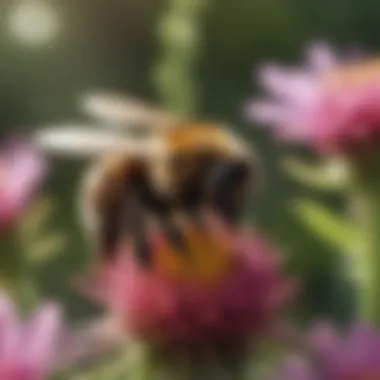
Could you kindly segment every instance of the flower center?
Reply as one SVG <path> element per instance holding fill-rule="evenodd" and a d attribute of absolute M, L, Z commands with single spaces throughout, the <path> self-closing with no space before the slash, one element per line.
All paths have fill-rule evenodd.
<path fill-rule="evenodd" d="M 344 65 L 339 68 L 328 75 L 326 79 L 326 82 L 328 86 L 334 89 L 341 89 L 342 87 L 355 85 L 366 84 L 370 83 L 374 80 L 380 80 L 380 58 L 376 59 L 369 60 L 363 63 Z"/>
<path fill-rule="evenodd" d="M 184 232 L 188 250 L 179 252 L 169 243 L 163 239 L 156 244 L 155 265 L 158 272 L 173 279 L 188 282 L 205 284 L 211 285 L 216 283 L 230 271 L 233 262 L 232 247 L 232 239 L 224 233 L 216 233 L 207 229 L 203 229 L 189 226 Z"/>

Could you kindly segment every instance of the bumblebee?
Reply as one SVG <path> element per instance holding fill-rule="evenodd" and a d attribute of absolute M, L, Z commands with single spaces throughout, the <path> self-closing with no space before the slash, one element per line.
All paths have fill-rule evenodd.
<path fill-rule="evenodd" d="M 186 252 L 186 242 L 180 229 L 181 221 L 186 220 L 202 226 L 207 212 L 211 211 L 231 226 L 236 226 L 258 182 L 257 163 L 248 147 L 228 129 L 216 123 L 196 123 L 182 120 L 166 112 L 141 103 L 117 96 L 99 94 L 87 97 L 84 106 L 85 110 L 102 123 L 98 126 L 108 125 L 108 130 L 82 127 L 58 127 L 44 129 L 36 135 L 36 141 L 43 149 L 54 152 L 93 156 L 94 164 L 85 175 L 80 194 L 80 207 L 85 226 L 92 236 L 96 236 L 98 253 L 105 259 L 112 259 L 122 241 L 126 238 L 133 244 L 135 253 L 142 263 L 149 263 L 151 256 L 148 235 L 151 228 L 159 227 L 179 252 Z"/>

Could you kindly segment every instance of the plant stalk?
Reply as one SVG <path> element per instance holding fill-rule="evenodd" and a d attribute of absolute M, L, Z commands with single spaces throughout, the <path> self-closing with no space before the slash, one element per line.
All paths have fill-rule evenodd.
<path fill-rule="evenodd" d="M 371 158 L 355 163 L 354 179 L 353 184 L 354 191 L 352 201 L 354 208 L 354 217 L 360 231 L 361 237 L 355 252 L 356 259 L 355 263 L 356 279 L 359 286 L 358 299 L 359 308 L 358 315 L 360 319 L 372 324 L 380 326 L 380 177 L 378 167 L 378 160 L 372 157 Z"/>

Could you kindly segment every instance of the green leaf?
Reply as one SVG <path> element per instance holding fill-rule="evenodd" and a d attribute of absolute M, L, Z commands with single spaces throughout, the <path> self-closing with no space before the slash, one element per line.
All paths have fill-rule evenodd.
<path fill-rule="evenodd" d="M 33 266 L 43 264 L 63 251 L 65 244 L 65 237 L 63 234 L 52 229 L 54 213 L 54 203 L 50 198 L 46 197 L 35 201 L 26 214 L 18 231 L 19 248 L 27 263 Z"/>
<path fill-rule="evenodd" d="M 91 366 L 90 368 L 79 370 L 77 369 L 71 376 L 65 377 L 69 380 L 119 380 L 123 380 L 127 378 L 130 373 L 131 369 L 131 352 L 128 348 L 115 356 L 105 361 L 101 361 L 98 365 Z"/>
<path fill-rule="evenodd" d="M 49 221 L 52 214 L 54 210 L 54 205 L 52 200 L 47 197 L 36 200 L 29 208 L 28 211 L 25 215 L 20 226 L 19 233 L 23 236 L 27 237 L 29 236 L 33 236 L 36 232 L 40 230 L 42 225 L 44 225 Z"/>
<path fill-rule="evenodd" d="M 307 200 L 293 202 L 293 207 L 294 211 L 308 227 L 328 244 L 343 253 L 353 253 L 353 247 L 357 247 L 362 239 L 362 232 L 353 224 L 344 218 L 337 215 L 325 207 L 313 201 Z"/>
<path fill-rule="evenodd" d="M 350 176 L 349 171 L 344 161 L 336 159 L 334 160 L 329 160 L 319 164 L 311 164 L 303 162 L 298 159 L 293 157 L 289 157 L 284 159 L 282 166 L 289 177 L 302 185 L 318 190 L 327 191 L 339 191 L 344 189 L 348 184 Z"/>
<path fill-rule="evenodd" d="M 65 246 L 65 237 L 63 234 L 55 233 L 50 234 L 40 240 L 38 240 L 32 244 L 29 249 L 28 256 L 28 260 L 32 263 L 36 264 L 45 263 L 49 260 L 56 256 L 58 253 L 62 252 Z"/>
<path fill-rule="evenodd" d="M 19 306 L 22 311 L 28 314 L 34 310 L 38 304 L 39 300 L 39 295 L 38 297 L 39 290 L 36 283 L 33 278 L 26 277 L 24 276 L 18 281 L 17 286 L 15 286 L 13 290 L 13 294 L 18 303 Z"/>

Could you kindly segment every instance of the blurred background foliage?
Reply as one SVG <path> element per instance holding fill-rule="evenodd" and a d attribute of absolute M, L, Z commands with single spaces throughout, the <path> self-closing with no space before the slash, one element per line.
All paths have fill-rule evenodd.
<path fill-rule="evenodd" d="M 197 95 L 197 104 L 190 110 L 205 118 L 221 120 L 235 126 L 257 151 L 264 167 L 266 185 L 260 200 L 255 202 L 250 211 L 250 221 L 271 236 L 283 251 L 291 272 L 297 274 L 304 286 L 295 309 L 300 320 L 327 316 L 342 322 L 350 317 L 352 298 L 350 281 L 344 274 L 338 250 L 320 240 L 295 216 L 293 204 L 294 198 L 306 196 L 322 201 L 339 210 L 343 200 L 339 194 L 312 191 L 287 178 L 282 169 L 285 155 L 296 150 L 276 144 L 266 130 L 252 127 L 244 120 L 243 109 L 246 101 L 254 92 L 253 70 L 261 63 L 268 60 L 294 61 L 303 47 L 309 40 L 326 39 L 341 46 L 361 46 L 366 50 L 376 50 L 380 41 L 377 35 L 380 4 L 377 0 L 186 0 L 1 0 L 0 5 L 0 97 L 1 105 L 0 122 L 2 134 L 42 126 L 46 124 L 83 118 L 77 104 L 78 95 L 93 89 L 117 90 L 159 103 L 162 94 L 156 71 L 165 49 L 165 18 L 170 10 L 181 2 L 189 7 L 205 5 L 200 17 L 195 19 L 198 42 L 191 67 L 180 80 L 192 85 Z M 64 254 L 42 267 L 40 274 L 44 295 L 64 300 L 72 318 L 80 318 L 95 310 L 79 296 L 70 282 L 71 278 L 88 269 L 90 256 L 76 215 L 76 196 L 77 184 L 87 163 L 70 160 L 54 159 L 45 192 L 52 193 L 57 203 L 53 222 L 69 235 Z M 181 33 L 181 20 L 170 26 L 177 33 Z M 297 148 L 297 153 L 313 159 L 311 153 Z M 174 88 L 180 98 L 182 86 Z"/>

